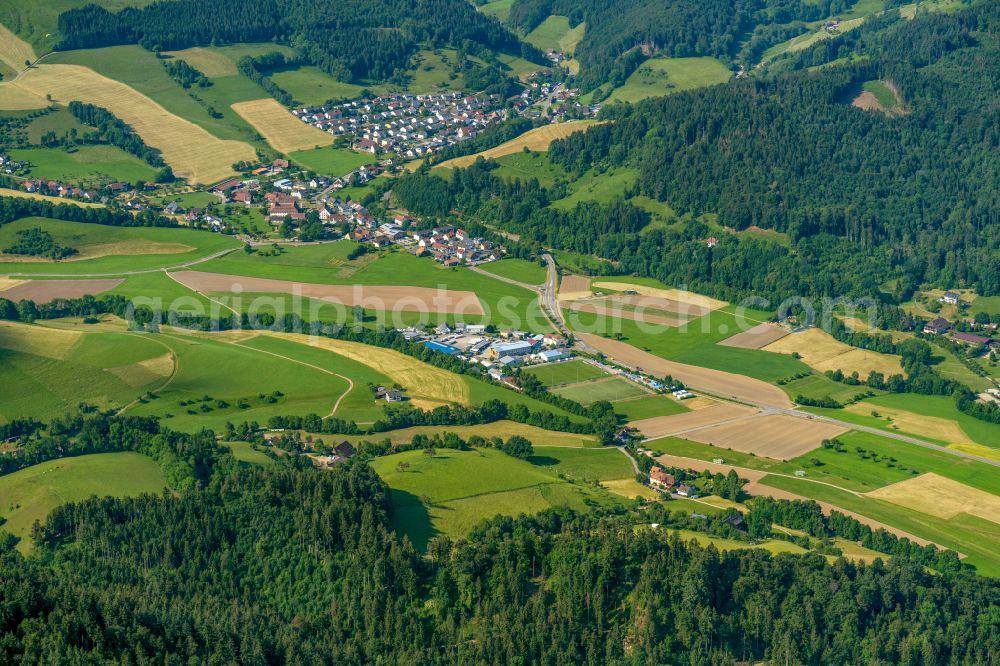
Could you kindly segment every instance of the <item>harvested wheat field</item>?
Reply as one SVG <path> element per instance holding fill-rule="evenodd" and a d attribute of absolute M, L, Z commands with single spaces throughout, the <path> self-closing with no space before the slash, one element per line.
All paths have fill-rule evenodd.
<path fill-rule="evenodd" d="M 49 105 L 48 101 L 42 97 L 34 94 L 11 83 L 0 82 L 0 110 L 7 111 L 18 111 L 39 109 L 43 109 Z"/>
<path fill-rule="evenodd" d="M 1000 497 L 931 472 L 927 473 L 871 491 L 867 496 L 902 506 L 943 519 L 950 519 L 964 513 L 976 516 L 995 523 L 1000 523 Z"/>
<path fill-rule="evenodd" d="M 0 24 L 0 60 L 17 73 L 26 68 L 25 61 L 34 62 L 37 57 L 31 45 L 22 39 L 2 24 Z"/>
<path fill-rule="evenodd" d="M 75 65 L 57 64 L 37 66 L 23 73 L 14 84 L 20 88 L 43 97 L 49 93 L 54 100 L 64 104 L 75 99 L 106 108 L 134 129 L 148 145 L 160 150 L 164 159 L 177 175 L 198 183 L 211 183 L 233 175 L 232 164 L 242 161 L 256 161 L 256 153 L 250 144 L 237 141 L 222 141 L 195 124 L 172 114 L 151 99 L 122 83 L 105 77 L 86 67 Z"/>
<path fill-rule="evenodd" d="M 788 330 L 774 324 L 762 323 L 748 330 L 737 334 L 719 342 L 717 344 L 724 346 L 734 347 L 748 349 L 759 349 L 775 342 L 788 335 Z"/>
<path fill-rule="evenodd" d="M 264 334 L 327 350 L 368 366 L 385 375 L 403 387 L 413 406 L 428 409 L 449 403 L 470 404 L 470 390 L 468 385 L 460 376 L 436 367 L 394 350 L 318 336 L 308 336 L 300 334 L 265 332 Z"/>
<path fill-rule="evenodd" d="M 649 313 L 623 309 L 613 303 L 580 300 L 569 303 L 568 308 L 573 311 L 631 320 L 644 323 L 674 327 L 682 325 L 687 320 Z"/>
<path fill-rule="evenodd" d="M 127 365 L 114 368 L 108 368 L 107 371 L 122 379 L 130 386 L 139 388 L 148 385 L 159 379 L 166 379 L 173 374 L 175 367 L 175 356 L 171 353 L 167 353 L 161 356 Z"/>
<path fill-rule="evenodd" d="M 518 137 L 493 148 L 474 154 L 456 158 L 443 162 L 438 166 L 446 168 L 461 168 L 470 166 L 480 157 L 487 159 L 496 158 L 521 152 L 526 148 L 531 151 L 547 151 L 551 143 L 555 140 L 564 138 L 578 131 L 584 131 L 596 124 L 603 124 L 599 121 L 584 120 L 562 123 L 545 125 L 531 130 Z"/>
<path fill-rule="evenodd" d="M 103 204 L 93 203 L 55 197 L 5 188 L 0 188 L 0 196 L 29 199 L 41 201 L 47 201 L 51 203 L 73 205 L 81 207 L 100 208 L 106 207 Z M 0 99 L 2 99 L 2 87 L 0 87 Z"/>
<path fill-rule="evenodd" d="M 274 149 L 286 154 L 292 152 L 330 145 L 335 141 L 333 136 L 317 128 L 298 119 L 276 100 L 270 98 L 236 103 L 230 106 L 235 111 L 261 134 Z"/>
<path fill-rule="evenodd" d="M 778 387 L 759 380 L 736 374 L 667 360 L 641 350 L 625 342 L 618 341 L 587 333 L 578 332 L 574 335 L 588 345 L 603 353 L 613 360 L 655 375 L 669 375 L 679 380 L 689 387 L 702 390 L 723 397 L 791 409 L 792 404 L 787 394 Z"/>
<path fill-rule="evenodd" d="M 592 295 L 590 288 L 591 279 L 587 277 L 575 275 L 563 275 L 560 281 L 558 292 L 558 300 L 576 300 L 588 297 Z"/>
<path fill-rule="evenodd" d="M 164 54 L 184 61 L 210 78 L 233 76 L 238 75 L 238 71 L 234 62 L 219 52 L 206 48 L 194 47 L 178 51 L 164 52 Z"/>
<path fill-rule="evenodd" d="M 46 328 L 38 326 L 4 321 L 0 321 L 0 349 L 7 349 L 13 351 L 56 359 L 61 359 L 65 357 L 73 346 L 80 340 L 83 334 L 77 331 Z"/>
<path fill-rule="evenodd" d="M 593 299 L 618 304 L 625 308 L 635 309 L 639 308 L 647 310 L 682 316 L 688 318 L 700 317 L 711 312 L 710 308 L 688 302 L 648 295 L 623 295 L 617 295 L 600 297 Z"/>
<path fill-rule="evenodd" d="M 655 439 L 672 435 L 678 435 L 734 421 L 740 427 L 746 427 L 757 410 L 745 406 L 732 403 L 719 403 L 699 410 L 666 416 L 655 417 L 629 422 L 629 426 L 637 429 L 646 439 Z"/>
<path fill-rule="evenodd" d="M 662 289 L 644 285 L 621 282 L 611 282 L 604 281 L 593 284 L 595 288 L 605 289 L 615 291 L 633 291 L 644 296 L 660 298 L 694 307 L 703 308 L 702 314 L 726 306 L 727 302 L 699 294 L 679 289 Z"/>
<path fill-rule="evenodd" d="M 444 314 L 483 315 L 484 311 L 478 298 L 474 292 L 449 290 L 410 286 L 352 285 L 332 285 L 307 283 L 192 271 L 177 271 L 169 274 L 172 278 L 190 289 L 201 292 L 230 293 L 277 293 L 298 295 L 307 298 L 322 300 L 347 307 L 360 306 L 367 310 L 398 312 L 407 311 Z"/>
<path fill-rule="evenodd" d="M 15 279 L 4 277 L 0 277 L 0 294 L 5 291 L 24 283 L 24 280 Z"/>
<path fill-rule="evenodd" d="M 56 299 L 73 299 L 88 295 L 96 295 L 114 289 L 122 283 L 124 279 L 89 279 L 71 280 L 26 280 L 17 285 L 3 290 L 0 294 L 4 298 L 14 302 L 30 300 L 38 304 L 44 304 Z"/>
<path fill-rule="evenodd" d="M 844 408 L 846 411 L 867 416 L 871 415 L 872 411 L 877 411 L 880 416 L 891 418 L 891 425 L 900 431 L 930 438 L 941 442 L 973 445 L 977 443 L 969 437 L 957 422 L 940 417 L 930 416 L 895 408 L 880 405 L 876 406 L 863 403 L 855 403 Z"/>
<path fill-rule="evenodd" d="M 833 338 L 829 333 L 817 328 L 810 328 L 804 331 L 792 333 L 762 348 L 766 351 L 789 354 L 796 352 L 801 356 L 801 360 L 817 371 L 840 370 L 848 375 L 857 371 L 861 379 L 866 379 L 871 371 L 878 371 L 887 377 L 893 374 L 903 374 L 900 357 L 852 347 Z"/>
<path fill-rule="evenodd" d="M 684 435 L 688 439 L 720 447 L 780 460 L 789 460 L 805 454 L 821 446 L 823 440 L 833 438 L 845 433 L 849 429 L 831 424 L 780 414 L 768 414 L 698 430 Z"/>

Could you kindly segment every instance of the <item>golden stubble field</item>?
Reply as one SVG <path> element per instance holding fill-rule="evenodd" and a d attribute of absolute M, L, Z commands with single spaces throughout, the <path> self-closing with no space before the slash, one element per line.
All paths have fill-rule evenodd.
<path fill-rule="evenodd" d="M 803 331 L 790 334 L 762 348 L 766 351 L 788 354 L 799 353 L 802 361 L 817 371 L 840 370 L 848 375 L 856 371 L 862 380 L 866 379 L 871 371 L 878 371 L 887 377 L 893 374 L 904 374 L 900 357 L 852 347 L 833 338 L 829 333 L 817 328 L 811 328 Z"/>
<path fill-rule="evenodd" d="M 531 151 L 546 151 L 554 140 L 561 139 L 579 131 L 584 131 L 597 124 L 602 124 L 598 121 L 576 121 L 572 122 L 545 125 L 531 130 L 518 137 L 493 148 L 471 155 L 462 156 L 443 162 L 438 166 L 449 168 L 461 168 L 470 166 L 480 157 L 491 159 L 513 154 L 520 152 L 526 148 Z"/>
<path fill-rule="evenodd" d="M 253 147 L 244 142 L 221 140 L 197 125 L 172 114 L 151 99 L 122 83 L 105 77 L 86 67 L 66 64 L 41 64 L 23 73 L 13 84 L 21 90 L 40 97 L 51 95 L 52 101 L 63 104 L 79 101 L 96 105 L 107 109 L 134 129 L 148 145 L 161 151 L 164 159 L 172 168 L 175 174 L 196 183 L 209 183 L 216 182 L 234 174 L 232 166 L 236 162 L 257 160 Z"/>
<path fill-rule="evenodd" d="M 298 119 L 276 100 L 269 98 L 231 104 L 231 108 L 259 132 L 276 151 L 287 153 L 331 145 L 334 140 L 333 136 Z"/>

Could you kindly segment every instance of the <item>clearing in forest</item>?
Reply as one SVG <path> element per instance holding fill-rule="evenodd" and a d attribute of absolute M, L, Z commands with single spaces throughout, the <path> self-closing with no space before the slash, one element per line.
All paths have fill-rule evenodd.
<path fill-rule="evenodd" d="M 331 135 L 298 119 L 276 100 L 269 98 L 232 104 L 231 108 L 259 132 L 274 149 L 286 154 L 297 151 L 307 150 L 332 144 L 334 139 Z"/>
<path fill-rule="evenodd" d="M 220 140 L 201 127 L 169 112 L 155 101 L 124 84 L 101 75 L 89 68 L 77 65 L 53 64 L 36 66 L 23 73 L 14 84 L 21 89 L 42 97 L 51 94 L 52 100 L 66 105 L 71 101 L 80 101 L 96 105 L 107 109 L 137 132 L 146 144 L 160 150 L 164 159 L 172 168 L 175 174 L 196 183 L 212 183 L 233 175 L 232 164 L 242 161 L 252 162 L 257 159 L 253 147 L 244 142 Z"/>
<path fill-rule="evenodd" d="M 864 82 L 861 90 L 851 103 L 854 107 L 869 111 L 878 111 L 888 116 L 896 116 L 905 115 L 909 112 L 905 107 L 902 97 L 897 87 L 889 81 L 879 80 Z"/>
<path fill-rule="evenodd" d="M 857 372 L 862 380 L 866 379 L 871 372 L 876 371 L 888 377 L 894 374 L 904 374 L 899 356 L 879 353 L 853 347 L 837 340 L 828 333 L 818 328 L 810 328 L 804 331 L 792 333 L 764 347 L 764 351 L 788 354 L 798 353 L 803 362 L 819 372 L 830 370 L 840 370 L 847 375 Z"/>
<path fill-rule="evenodd" d="M 932 471 L 867 493 L 869 497 L 882 500 L 943 519 L 951 519 L 963 513 L 972 515 L 1000 524 L 1000 497 L 941 476 Z"/>
<path fill-rule="evenodd" d="M 535 128 L 511 140 L 493 148 L 471 155 L 463 156 L 446 161 L 437 166 L 448 168 L 461 168 L 470 166 L 480 157 L 491 159 L 520 152 L 526 148 L 531 151 L 547 151 L 551 143 L 555 140 L 564 138 L 578 131 L 585 131 L 596 124 L 603 124 L 599 121 L 585 120 L 546 125 Z"/>

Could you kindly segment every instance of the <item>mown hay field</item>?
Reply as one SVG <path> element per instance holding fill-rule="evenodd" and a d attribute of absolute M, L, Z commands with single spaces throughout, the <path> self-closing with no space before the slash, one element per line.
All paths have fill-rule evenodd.
<path fill-rule="evenodd" d="M 683 413 L 664 416 L 653 417 L 630 422 L 629 426 L 635 428 L 647 439 L 660 438 L 665 436 L 685 433 L 689 431 L 735 421 L 742 425 L 748 424 L 748 418 L 756 413 L 755 409 L 738 404 L 721 402 L 705 408 Z"/>
<path fill-rule="evenodd" d="M 844 408 L 847 412 L 867 416 L 876 410 L 880 417 L 890 419 L 892 429 L 948 443 L 969 444 L 976 444 L 974 440 L 970 438 L 957 422 L 943 417 L 930 415 L 882 405 L 876 406 L 866 403 L 855 403 Z"/>
<path fill-rule="evenodd" d="M 593 288 L 615 291 L 633 291 L 640 295 L 663 299 L 667 301 L 675 302 L 687 306 L 686 312 L 695 313 L 697 309 L 702 309 L 701 314 L 726 306 L 726 302 L 696 293 L 674 288 L 664 289 L 643 284 L 614 281 L 600 281 L 593 284 Z"/>
<path fill-rule="evenodd" d="M 823 440 L 834 438 L 847 432 L 847 428 L 821 422 L 780 414 L 767 414 L 698 430 L 683 436 L 695 441 L 775 459 L 788 460 L 805 454 L 821 446 Z"/>
<path fill-rule="evenodd" d="M 25 62 L 35 62 L 36 54 L 31 46 L 2 24 L 0 24 L 0 60 L 15 72 L 19 72 L 26 68 Z"/>
<path fill-rule="evenodd" d="M 531 130 L 518 137 L 493 148 L 471 155 L 463 156 L 443 162 L 438 166 L 448 168 L 463 168 L 471 165 L 480 157 L 490 159 L 521 152 L 526 148 L 532 151 L 546 151 L 554 140 L 561 139 L 579 131 L 585 131 L 600 121 L 575 121 L 563 123 L 545 125 Z"/>
<path fill-rule="evenodd" d="M 970 514 L 1000 524 L 1000 497 L 930 472 L 916 477 L 886 486 L 868 493 L 869 497 L 883 500 L 943 519 L 950 519 L 964 513 Z"/>
<path fill-rule="evenodd" d="M 6 287 L 0 283 L 0 296 L 13 302 L 19 302 L 29 300 L 39 304 L 45 304 L 57 299 L 73 299 L 88 295 L 97 295 L 117 287 L 125 280 L 121 279 L 97 279 L 75 280 L 25 280 Z"/>
<path fill-rule="evenodd" d="M 559 285 L 558 296 L 559 300 L 565 300 L 570 301 L 588 297 L 592 295 L 591 288 L 591 278 L 577 275 L 566 275 L 561 278 Z"/>
<path fill-rule="evenodd" d="M 649 392 L 630 381 L 620 377 L 613 376 L 559 386 L 551 389 L 552 393 L 586 405 L 599 401 L 606 400 L 612 402 L 639 397 Z"/>
<path fill-rule="evenodd" d="M 164 52 L 164 54 L 184 61 L 210 78 L 233 76 L 239 75 L 234 61 L 214 49 L 199 47 L 194 47 L 178 51 Z"/>
<path fill-rule="evenodd" d="M 803 331 L 790 334 L 764 347 L 764 351 L 788 354 L 798 353 L 802 361 L 817 371 L 839 370 L 848 375 L 857 371 L 862 380 L 866 379 L 871 372 L 876 371 L 887 377 L 893 374 L 904 374 L 900 357 L 856 348 L 836 340 L 829 333 L 817 328 L 811 328 Z"/>
<path fill-rule="evenodd" d="M 77 65 L 38 65 L 23 73 L 14 84 L 19 88 L 42 97 L 51 94 L 53 101 L 64 104 L 76 100 L 106 108 L 134 129 L 148 145 L 161 151 L 164 159 L 177 175 L 196 183 L 211 183 L 233 175 L 232 165 L 238 161 L 256 161 L 256 153 L 249 144 L 238 141 L 222 141 L 199 126 L 169 112 L 165 108 L 129 86 L 103 76 L 91 69 Z"/>
<path fill-rule="evenodd" d="M 286 154 L 332 144 L 334 139 L 331 135 L 298 119 L 276 100 L 269 98 L 232 104 L 231 108 L 258 131 L 274 149 Z"/>

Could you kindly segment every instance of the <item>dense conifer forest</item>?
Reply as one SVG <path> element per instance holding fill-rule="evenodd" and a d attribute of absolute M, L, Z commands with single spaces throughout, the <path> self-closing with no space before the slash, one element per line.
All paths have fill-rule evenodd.
<path fill-rule="evenodd" d="M 60 49 L 88 48 L 135 43 L 156 51 L 219 43 L 281 41 L 294 46 L 306 60 L 342 80 L 384 80 L 405 69 L 420 44 L 461 47 L 473 54 L 485 48 L 524 56 L 539 63 L 544 58 L 536 48 L 523 44 L 494 18 L 485 16 L 464 0 L 427 0 L 417 3 L 400 0 L 209 0 L 160 0 L 141 9 L 130 7 L 115 13 L 94 4 L 62 13 L 59 18 Z"/>
<path fill-rule="evenodd" d="M 393 507 L 385 485 L 363 460 L 325 472 L 287 462 L 268 469 L 241 467 L 206 433 L 190 437 L 159 431 L 152 422 L 100 419 L 58 427 L 82 428 L 87 439 L 143 451 L 174 467 L 169 479 L 175 491 L 129 499 L 96 498 L 58 508 L 34 530 L 34 552 L 27 558 L 14 549 L 12 536 L 0 543 L 0 659 L 4 663 L 113 663 L 650 664 L 720 665 L 753 662 L 829 664 L 990 664 L 1000 652 L 998 583 L 960 569 L 931 573 L 915 558 L 900 557 L 868 565 L 745 549 L 722 554 L 639 525 L 666 515 L 631 510 L 585 516 L 552 509 L 533 518 L 495 518 L 476 527 L 468 540 L 434 539 L 425 557 L 389 528 Z M 816 506 L 767 503 L 761 520 L 789 520 L 815 533 L 829 528 L 815 522 Z"/>

